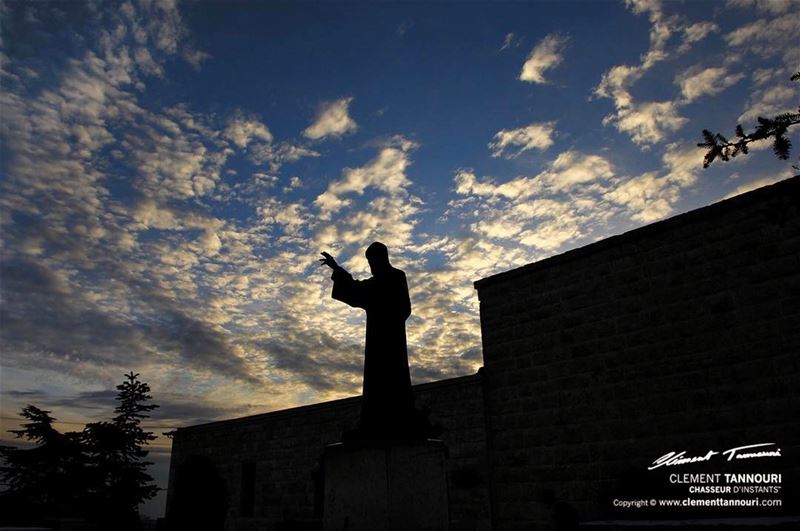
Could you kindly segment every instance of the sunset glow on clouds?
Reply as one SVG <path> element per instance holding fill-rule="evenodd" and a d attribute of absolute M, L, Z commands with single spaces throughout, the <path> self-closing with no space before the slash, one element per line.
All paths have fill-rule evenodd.
<path fill-rule="evenodd" d="M 387 244 L 393 264 L 407 272 L 414 311 L 407 324 L 414 383 L 474 373 L 482 365 L 475 280 L 719 200 L 729 194 L 793 175 L 790 165 L 756 149 L 749 157 L 703 170 L 698 142 L 703 127 L 731 134 L 738 118 L 747 129 L 759 115 L 796 109 L 799 85 L 788 80 L 800 64 L 798 3 L 749 1 L 678 3 L 652 0 L 624 2 L 286 5 L 129 1 L 121 4 L 5 2 L 0 9 L 3 28 L 0 48 L 2 173 L 0 184 L 2 403 L 3 430 L 16 428 L 15 415 L 28 402 L 52 411 L 65 431 L 108 416 L 121 375 L 133 369 L 151 386 L 158 408 L 151 423 L 155 431 L 349 396 L 360 393 L 364 315 L 331 299 L 328 272 L 318 267 L 319 251 L 328 250 L 358 277 L 369 276 L 363 250 L 375 239 Z"/>

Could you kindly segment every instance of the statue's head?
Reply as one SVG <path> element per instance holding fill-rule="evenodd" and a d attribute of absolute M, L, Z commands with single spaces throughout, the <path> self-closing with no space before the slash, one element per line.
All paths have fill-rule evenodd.
<path fill-rule="evenodd" d="M 367 249 L 365 254 L 369 264 L 372 275 L 377 275 L 386 271 L 391 267 L 388 256 L 388 250 L 386 246 L 379 242 L 373 242 Z"/>

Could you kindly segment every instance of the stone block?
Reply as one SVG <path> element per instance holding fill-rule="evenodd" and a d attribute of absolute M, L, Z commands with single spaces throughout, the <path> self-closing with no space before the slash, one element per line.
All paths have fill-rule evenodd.
<path fill-rule="evenodd" d="M 336 444 L 327 447 L 323 457 L 324 477 L 323 530 L 328 531 L 346 530 L 351 531 L 443 531 L 449 529 L 449 519 L 446 468 L 447 451 L 442 441 L 424 441 L 371 446 Z"/>

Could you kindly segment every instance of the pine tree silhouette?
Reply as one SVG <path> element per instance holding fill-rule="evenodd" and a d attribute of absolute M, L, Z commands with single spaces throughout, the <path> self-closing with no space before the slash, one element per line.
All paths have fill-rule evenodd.
<path fill-rule="evenodd" d="M 149 452 L 143 447 L 156 438 L 152 432 L 146 432 L 141 426 L 141 421 L 149 417 L 148 413 L 159 406 L 145 403 L 152 399 L 148 384 L 138 381 L 138 375 L 132 372 L 124 376 L 128 380 L 116 387 L 118 391 L 117 398 L 119 404 L 115 409 L 116 415 L 111 422 L 100 422 L 88 424 L 84 431 L 84 440 L 91 464 L 92 489 L 90 493 L 96 512 L 94 516 L 101 524 L 114 526 L 121 530 L 138 528 L 139 522 L 137 507 L 140 503 L 154 497 L 160 489 L 152 483 L 153 479 L 146 471 L 146 467 L 152 463 L 145 460 Z"/>
<path fill-rule="evenodd" d="M 159 490 L 146 470 L 148 452 L 144 447 L 157 437 L 142 428 L 141 423 L 157 405 L 146 403 L 152 399 L 149 386 L 138 379 L 139 375 L 132 372 L 125 375 L 126 381 L 116 387 L 118 404 L 114 411 L 116 415 L 112 420 L 87 424 L 82 432 L 60 433 L 52 425 L 56 419 L 47 411 L 28 404 L 20 414 L 27 421 L 20 430 L 10 430 L 18 437 L 33 443 L 33 448 L 0 447 L 0 457 L 5 462 L 0 468 L 0 479 L 5 488 L 0 497 L 0 525 L 47 525 L 65 517 L 80 518 L 100 529 L 133 530 L 141 528 L 137 507 L 140 503 L 155 496 Z"/>
<path fill-rule="evenodd" d="M 86 486 L 86 458 L 82 451 L 81 433 L 60 433 L 52 425 L 56 419 L 47 411 L 28 404 L 19 415 L 28 420 L 21 430 L 10 430 L 16 437 L 34 443 L 34 448 L 18 448 L 10 446 L 0 446 L 0 456 L 5 464 L 0 469 L 0 479 L 6 489 L 0 498 L 0 523 L 19 524 L 42 522 L 52 518 L 70 516 L 78 516 L 86 509 L 82 494 Z"/>

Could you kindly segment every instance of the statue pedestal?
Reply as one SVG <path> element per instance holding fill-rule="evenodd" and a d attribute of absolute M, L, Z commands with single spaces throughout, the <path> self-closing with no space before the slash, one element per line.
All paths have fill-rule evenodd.
<path fill-rule="evenodd" d="M 445 467 L 447 451 L 442 441 L 430 440 L 369 445 L 334 444 L 327 447 L 323 456 L 324 470 L 324 531 L 416 531 L 446 531 L 449 527 L 447 485 Z"/>

